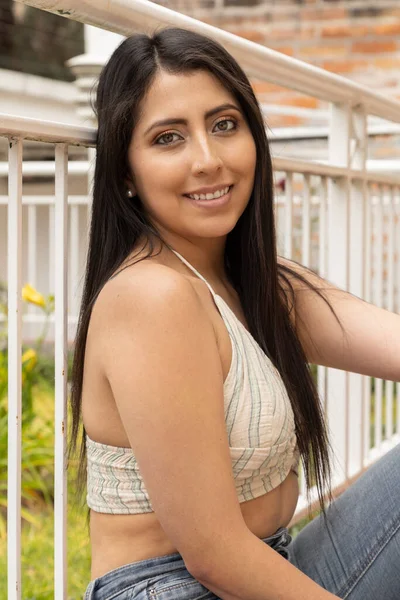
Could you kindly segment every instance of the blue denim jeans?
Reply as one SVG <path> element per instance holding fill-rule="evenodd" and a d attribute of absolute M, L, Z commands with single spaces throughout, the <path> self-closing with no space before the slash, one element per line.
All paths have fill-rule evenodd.
<path fill-rule="evenodd" d="M 327 509 L 327 522 L 319 517 L 306 526 L 293 541 L 286 528 L 282 528 L 264 541 L 317 583 L 340 598 L 350 600 L 400 600 L 400 443 L 378 461 Z M 219 600 L 214 594 L 198 582 L 187 570 L 180 554 L 174 554 L 135 562 L 116 569 L 90 582 L 83 600 Z"/>

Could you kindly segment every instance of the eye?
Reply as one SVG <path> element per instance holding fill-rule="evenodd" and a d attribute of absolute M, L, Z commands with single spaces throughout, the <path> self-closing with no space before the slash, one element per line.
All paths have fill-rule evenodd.
<path fill-rule="evenodd" d="M 157 138 L 156 139 L 154 143 L 160 145 L 169 145 L 175 141 L 176 140 L 172 140 L 173 136 L 177 136 L 179 137 L 177 133 L 171 132 L 165 132 Z M 159 142 L 163 139 L 166 141 L 162 143 Z"/>
<path fill-rule="evenodd" d="M 224 132 L 231 131 L 237 129 L 237 121 L 231 118 L 225 118 L 223 119 L 222 119 L 216 123 L 215 127 L 218 127 L 218 131 Z M 231 127 L 227 127 L 227 126 L 230 122 L 233 126 Z M 219 127 L 221 124 L 224 127 Z"/>
<path fill-rule="evenodd" d="M 218 132 L 226 132 L 236 130 L 238 125 L 235 119 L 229 118 L 224 118 L 216 123 L 215 127 L 218 127 Z M 160 145 L 172 145 L 176 140 L 174 140 L 174 136 L 181 137 L 177 133 L 170 131 L 171 132 L 166 132 L 157 137 L 153 144 Z M 231 126 L 228 126 L 230 122 Z M 159 140 L 165 140 L 162 142 Z"/>

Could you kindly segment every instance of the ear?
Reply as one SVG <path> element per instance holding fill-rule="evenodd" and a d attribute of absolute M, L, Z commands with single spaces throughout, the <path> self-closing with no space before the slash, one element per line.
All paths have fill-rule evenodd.
<path fill-rule="evenodd" d="M 137 195 L 137 191 L 135 185 L 131 176 L 129 175 L 127 175 L 124 181 L 126 190 L 128 191 L 129 189 L 132 193 L 132 197 Z"/>

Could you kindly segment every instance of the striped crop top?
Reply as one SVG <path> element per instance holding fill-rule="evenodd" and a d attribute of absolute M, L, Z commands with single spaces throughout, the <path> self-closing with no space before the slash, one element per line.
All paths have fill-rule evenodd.
<path fill-rule="evenodd" d="M 255 340 L 239 320 L 221 296 L 217 295 L 198 271 L 174 250 L 175 255 L 207 285 L 229 333 L 232 347 L 232 356 L 230 368 L 224 383 L 224 410 L 233 472 L 238 499 L 240 503 L 260 496 L 270 491 L 283 482 L 291 470 L 297 474 L 299 458 L 292 407 L 280 374 Z M 130 514 L 153 512 L 152 505 L 132 449 L 107 445 L 92 440 L 86 435 L 87 461 L 87 505 L 99 513 Z"/>

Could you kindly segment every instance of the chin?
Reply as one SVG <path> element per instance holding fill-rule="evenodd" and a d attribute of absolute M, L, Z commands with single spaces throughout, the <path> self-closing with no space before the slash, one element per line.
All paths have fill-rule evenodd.
<path fill-rule="evenodd" d="M 195 237 L 208 238 L 222 238 L 227 236 L 234 228 L 237 222 L 237 219 L 235 222 L 222 224 L 212 226 L 211 224 L 207 227 L 198 228 L 195 233 Z"/>

